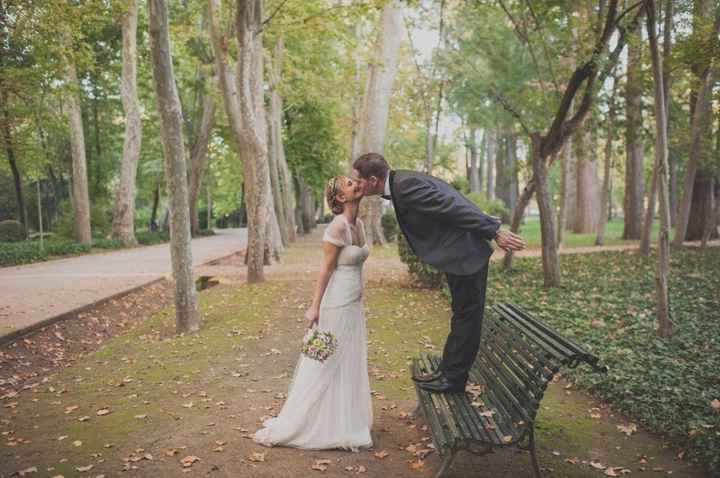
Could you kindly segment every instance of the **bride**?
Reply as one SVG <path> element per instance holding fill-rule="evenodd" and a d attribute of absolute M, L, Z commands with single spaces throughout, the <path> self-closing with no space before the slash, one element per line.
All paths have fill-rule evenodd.
<path fill-rule="evenodd" d="M 312 304 L 305 316 L 309 328 L 316 324 L 319 331 L 332 333 L 337 339 L 337 350 L 323 363 L 301 355 L 295 370 L 286 401 L 278 416 L 265 421 L 262 428 L 255 433 L 253 441 L 268 446 L 281 445 L 306 449 L 346 449 L 354 451 L 373 446 L 370 433 L 373 417 L 367 365 L 367 340 L 362 301 L 362 267 L 369 254 L 362 221 L 357 218 L 363 191 L 361 184 L 343 175 L 330 179 L 326 187 L 326 199 L 335 216 L 323 235 L 324 259 L 321 266 Z"/>

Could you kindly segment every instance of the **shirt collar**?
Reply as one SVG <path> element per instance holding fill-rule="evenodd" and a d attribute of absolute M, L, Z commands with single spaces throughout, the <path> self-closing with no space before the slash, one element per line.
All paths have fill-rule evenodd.
<path fill-rule="evenodd" d="M 384 195 L 389 197 L 391 196 L 390 181 L 390 172 L 388 171 L 385 182 L 384 189 Z"/>

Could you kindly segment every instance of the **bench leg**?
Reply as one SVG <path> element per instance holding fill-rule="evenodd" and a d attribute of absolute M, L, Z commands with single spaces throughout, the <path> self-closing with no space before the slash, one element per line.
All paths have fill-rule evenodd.
<path fill-rule="evenodd" d="M 532 464 L 536 478 L 542 478 L 539 465 L 537 458 L 535 442 L 534 429 L 531 429 L 529 437 L 529 445 L 531 457 Z"/>
<path fill-rule="evenodd" d="M 449 469 L 456 456 L 457 451 L 453 450 L 448 450 L 448 454 L 444 458 L 440 468 L 434 478 L 442 478 Z"/>
<path fill-rule="evenodd" d="M 415 408 L 411 414 L 413 418 L 418 418 L 422 413 L 422 407 L 419 401 Z"/>

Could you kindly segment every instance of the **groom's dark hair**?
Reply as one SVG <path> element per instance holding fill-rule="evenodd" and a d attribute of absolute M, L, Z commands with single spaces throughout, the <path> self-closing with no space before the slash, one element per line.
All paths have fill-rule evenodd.
<path fill-rule="evenodd" d="M 377 153 L 366 153 L 356 159 L 353 164 L 353 168 L 358 171 L 361 178 L 366 179 L 374 176 L 383 181 L 387 176 L 390 166 L 381 154 Z"/>

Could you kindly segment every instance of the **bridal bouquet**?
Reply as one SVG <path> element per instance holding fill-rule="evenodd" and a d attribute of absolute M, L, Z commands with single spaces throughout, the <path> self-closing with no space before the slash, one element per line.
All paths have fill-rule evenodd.
<path fill-rule="evenodd" d="M 333 354 L 337 348 L 337 339 L 332 333 L 319 331 L 315 328 L 311 328 L 307 333 L 303 341 L 302 348 L 302 352 L 306 357 L 323 362 Z"/>

